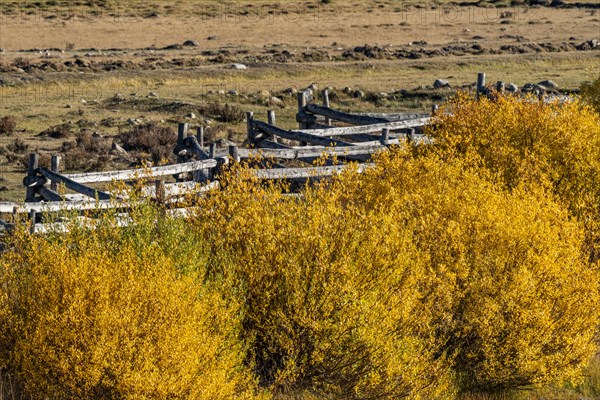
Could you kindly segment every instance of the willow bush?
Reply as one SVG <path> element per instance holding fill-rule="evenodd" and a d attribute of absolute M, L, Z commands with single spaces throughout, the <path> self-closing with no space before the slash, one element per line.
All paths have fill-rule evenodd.
<path fill-rule="evenodd" d="M 496 186 L 491 176 L 459 162 L 450 163 L 432 154 L 415 158 L 404 150 L 378 156 L 375 167 L 360 175 L 351 171 L 329 182 L 306 188 L 303 199 L 286 199 L 277 188 L 241 179 L 245 171 L 237 171 L 222 192 L 208 199 L 195 223 L 211 245 L 210 267 L 215 274 L 231 273 L 244 300 L 243 333 L 251 342 L 250 360 L 263 384 L 278 392 L 305 390 L 344 398 L 451 397 L 450 376 L 454 377 L 457 390 L 483 389 L 494 390 L 576 380 L 596 348 L 592 341 L 598 316 L 594 306 L 598 299 L 596 274 L 581 259 L 582 230 L 542 188 L 527 190 L 516 187 L 512 193 Z"/>
<path fill-rule="evenodd" d="M 0 329 L 4 364 L 18 379 L 27 398 L 38 399 L 52 398 L 57 399 L 92 398 L 105 399 L 156 399 L 160 398 L 203 399 L 251 398 L 255 382 L 242 364 L 243 348 L 237 336 L 237 307 L 231 300 L 225 301 L 217 290 L 203 284 L 187 265 L 192 262 L 196 271 L 201 270 L 202 252 L 195 242 L 192 252 L 189 236 L 182 221 L 163 219 L 160 225 L 155 224 L 156 212 L 145 211 L 134 216 L 135 228 L 117 228 L 114 217 L 104 218 L 93 231 L 72 224 L 70 233 L 45 236 L 31 236 L 21 232 L 11 240 L 10 249 L 0 262 L 4 303 L 10 311 Z"/>
<path fill-rule="evenodd" d="M 584 226 L 586 237 L 586 250 L 592 262 L 600 258 L 600 115 L 588 106 L 578 102 L 556 103 L 546 104 L 530 99 L 524 101 L 512 96 L 477 101 L 465 94 L 457 96 L 449 105 L 453 114 L 440 113 L 435 125 L 427 131 L 435 138 L 437 145 L 429 149 L 422 148 L 424 152 L 436 151 L 446 159 L 458 158 L 471 167 L 484 169 L 495 175 L 496 182 L 510 191 L 520 185 L 542 185 L 555 195 Z"/>
<path fill-rule="evenodd" d="M 249 171 L 235 170 L 224 182 L 225 190 L 204 201 L 194 223 L 211 247 L 210 267 L 214 275 L 231 275 L 243 304 L 242 333 L 249 341 L 249 360 L 264 386 L 279 394 L 304 393 L 335 398 L 400 398 L 405 397 L 430 399 L 453 393 L 448 387 L 450 373 L 444 354 L 440 354 L 430 315 L 420 301 L 419 282 L 427 261 L 416 252 L 408 229 L 395 222 L 394 214 L 382 209 L 358 209 L 352 203 L 343 204 L 344 188 L 337 182 L 306 189 L 302 199 L 284 197 L 279 185 L 263 185 L 250 179 L 241 179 Z"/>

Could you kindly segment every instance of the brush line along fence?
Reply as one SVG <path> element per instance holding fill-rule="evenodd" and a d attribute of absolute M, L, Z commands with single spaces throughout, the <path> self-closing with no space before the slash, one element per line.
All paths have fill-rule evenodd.
<path fill-rule="evenodd" d="M 228 149 L 218 149 L 216 142 L 205 146 L 203 126 L 198 128 L 195 135 L 190 134 L 188 124 L 179 124 L 177 143 L 173 151 L 177 158 L 177 164 L 116 171 L 64 174 L 60 172 L 60 156 L 52 156 L 50 169 L 39 166 L 39 155 L 30 153 L 27 175 L 23 180 L 26 194 L 24 203 L 0 202 L 0 214 L 8 217 L 0 220 L 0 228 L 9 233 L 26 213 L 31 233 L 60 229 L 67 226 L 45 216 L 67 211 L 77 213 L 82 220 L 93 220 L 85 211 L 116 210 L 120 218 L 118 224 L 127 226 L 131 221 L 127 213 L 138 201 L 120 191 L 103 188 L 101 184 L 120 181 L 129 186 L 138 181 L 138 198 L 148 198 L 165 206 L 167 214 L 185 215 L 191 211 L 188 207 L 190 196 L 200 196 L 208 191 L 219 187 L 219 174 L 229 162 L 247 161 L 253 166 L 256 177 L 263 180 L 282 179 L 301 181 L 327 178 L 347 168 L 348 162 L 359 162 L 359 172 L 370 166 L 371 156 L 394 145 L 430 143 L 430 139 L 421 133 L 423 127 L 430 122 L 431 115 L 420 113 L 366 114 L 348 113 L 330 108 L 327 89 L 322 92 L 322 105 L 315 104 L 311 90 L 298 93 L 298 111 L 295 117 L 300 129 L 288 130 L 277 127 L 274 110 L 267 112 L 267 122 L 257 120 L 252 112 L 246 113 L 248 149 L 229 144 Z M 477 94 L 485 89 L 485 74 L 480 73 L 477 82 Z M 318 159 L 326 161 L 324 166 L 311 165 Z M 307 165 L 290 167 L 290 161 L 300 162 Z M 432 105 L 432 114 L 437 113 L 437 105 Z"/>

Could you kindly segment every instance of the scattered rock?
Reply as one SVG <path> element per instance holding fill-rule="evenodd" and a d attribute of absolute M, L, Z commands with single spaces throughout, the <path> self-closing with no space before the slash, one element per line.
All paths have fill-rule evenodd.
<path fill-rule="evenodd" d="M 145 18 L 159 18 L 160 16 L 161 15 L 157 12 L 156 11 L 152 12 L 146 15 Z"/>
<path fill-rule="evenodd" d="M 559 86 L 554 82 L 550 80 L 545 80 L 538 83 L 539 86 L 543 86 L 545 88 L 549 90 L 558 90 L 559 88 Z"/>
<path fill-rule="evenodd" d="M 274 96 L 269 99 L 269 102 L 271 104 L 269 105 L 278 107 L 283 108 L 285 107 L 285 104 L 283 100 L 277 97 Z"/>
<path fill-rule="evenodd" d="M 148 95 L 148 97 L 153 98 L 157 98 L 158 96 L 158 94 L 154 92 L 150 92 Z"/>
<path fill-rule="evenodd" d="M 517 93 L 519 89 L 519 88 L 516 84 L 510 83 L 506 85 L 505 88 L 506 91 L 512 93 Z"/>
<path fill-rule="evenodd" d="M 186 118 L 191 119 L 196 119 L 197 117 L 194 113 L 190 113 L 186 115 Z"/>
<path fill-rule="evenodd" d="M 437 89 L 446 88 L 450 88 L 451 86 L 449 82 L 449 81 L 442 79 L 436 79 L 433 85 L 434 88 Z"/>
<path fill-rule="evenodd" d="M 346 87 L 343 89 L 343 93 L 344 93 L 348 95 L 352 94 L 353 90 L 351 87 Z"/>
<path fill-rule="evenodd" d="M 68 104 L 64 107 L 68 109 L 70 109 L 74 107 L 70 104 Z"/>
<path fill-rule="evenodd" d="M 258 95 L 259 97 L 265 99 L 270 98 L 271 96 L 270 92 L 266 90 L 263 90 L 258 93 Z"/>
<path fill-rule="evenodd" d="M 88 102 L 84 99 L 81 99 L 80 102 L 81 104 L 86 105 L 87 103 Z"/>
<path fill-rule="evenodd" d="M 296 89 L 292 87 L 288 87 L 282 91 L 282 94 L 287 95 L 289 96 L 294 95 L 298 93 L 297 89 Z"/>
<path fill-rule="evenodd" d="M 219 95 L 224 95 L 225 93 L 225 91 L 221 89 L 222 90 L 218 90 L 217 93 Z"/>
<path fill-rule="evenodd" d="M 124 96 L 122 94 L 118 93 L 113 96 L 113 101 L 115 101 L 119 102 L 124 100 Z"/>
<path fill-rule="evenodd" d="M 355 98 L 364 98 L 365 96 L 365 92 L 361 90 L 357 90 L 353 92 L 352 96 Z"/>
<path fill-rule="evenodd" d="M 243 70 L 247 69 L 247 66 L 244 64 L 239 63 L 235 63 L 231 65 L 231 68 L 238 70 Z"/>
<path fill-rule="evenodd" d="M 227 94 L 233 96 L 237 96 L 239 95 L 238 91 L 234 90 L 231 90 L 227 92 Z"/>
<path fill-rule="evenodd" d="M 315 83 L 313 83 L 306 88 L 309 89 L 315 92 L 318 90 L 318 85 Z"/>
<path fill-rule="evenodd" d="M 198 47 L 199 45 L 199 43 L 197 41 L 193 40 L 186 40 L 183 44 L 183 46 L 194 47 Z"/>
<path fill-rule="evenodd" d="M 207 40 L 217 40 L 220 38 L 216 35 L 211 35 L 207 37 Z"/>

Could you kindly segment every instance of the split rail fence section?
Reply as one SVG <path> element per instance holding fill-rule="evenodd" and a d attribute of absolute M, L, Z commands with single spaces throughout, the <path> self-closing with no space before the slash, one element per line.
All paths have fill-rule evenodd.
<path fill-rule="evenodd" d="M 381 114 L 377 113 L 360 114 L 343 112 L 330 107 L 327 89 L 322 92 L 322 105 L 314 104 L 311 90 L 298 93 L 298 111 L 296 117 L 300 129 L 288 130 L 277 127 L 274 111 L 268 111 L 267 122 L 256 120 L 252 111 L 246 114 L 249 148 L 240 148 L 231 144 L 226 151 L 218 150 L 215 142 L 205 146 L 203 128 L 199 126 L 196 135 L 188 134 L 188 124 L 179 124 L 177 144 L 174 150 L 177 160 L 176 164 L 155 167 L 116 171 L 66 174 L 60 173 L 60 156 L 52 156 L 50 169 L 39 166 L 39 155 L 30 153 L 27 176 L 22 180 L 26 190 L 26 203 L 0 202 L 0 215 L 12 215 L 12 222 L 0 219 L 0 228 L 10 232 L 17 221 L 21 221 L 20 215 L 27 214 L 31 233 L 61 228 L 61 222 L 46 222 L 44 216 L 63 211 L 72 211 L 83 215 L 86 210 L 116 209 L 122 214 L 122 226 L 130 223 L 127 212 L 136 201 L 116 191 L 108 191 L 94 187 L 104 183 L 119 181 L 130 183 L 141 180 L 145 182 L 155 178 L 154 185 L 141 186 L 139 195 L 165 205 L 168 213 L 182 215 L 187 213 L 185 198 L 200 195 L 219 186 L 218 175 L 225 164 L 247 160 L 255 165 L 255 175 L 262 180 L 279 179 L 296 180 L 319 179 L 339 173 L 351 162 L 359 162 L 359 172 L 368 167 L 372 154 L 386 150 L 392 145 L 430 143 L 430 139 L 421 133 L 422 128 L 430 122 L 431 115 L 416 113 Z M 477 85 L 478 94 L 485 88 L 485 74 L 479 74 Z M 325 166 L 311 166 L 316 159 L 325 159 Z M 166 184 L 161 178 L 172 176 L 176 182 Z M 437 105 L 432 105 L 432 115 L 437 111 Z M 289 166 L 294 161 L 301 165 Z M 68 190 L 71 194 L 62 194 Z"/>

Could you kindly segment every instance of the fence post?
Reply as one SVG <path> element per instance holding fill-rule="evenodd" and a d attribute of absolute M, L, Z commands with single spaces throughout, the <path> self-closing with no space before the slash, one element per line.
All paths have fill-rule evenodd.
<path fill-rule="evenodd" d="M 407 135 L 407 139 L 408 139 L 410 143 L 413 143 L 415 139 L 415 130 L 414 128 L 410 128 L 408 131 Z"/>
<path fill-rule="evenodd" d="M 35 209 L 31 209 L 29 213 L 30 227 L 30 234 L 34 234 L 36 230 L 35 223 L 36 225 L 36 213 Z"/>
<path fill-rule="evenodd" d="M 156 200 L 159 205 L 164 205 L 166 200 L 166 190 L 164 182 L 161 180 L 155 180 L 155 184 Z"/>
<path fill-rule="evenodd" d="M 238 151 L 238 147 L 235 145 L 229 145 L 228 150 L 229 150 L 229 154 L 232 159 L 232 162 L 235 163 L 239 162 Z"/>
<path fill-rule="evenodd" d="M 204 126 L 199 126 L 197 129 L 197 134 L 196 136 L 200 146 L 202 149 L 204 146 Z"/>
<path fill-rule="evenodd" d="M 31 153 L 29 156 L 27 178 L 27 182 L 31 185 L 31 183 L 35 181 L 36 175 L 36 171 L 39 165 L 39 155 L 35 153 Z M 25 202 L 31 202 L 35 201 L 35 196 L 36 190 L 34 186 L 28 186 L 26 190 L 26 197 Z"/>
<path fill-rule="evenodd" d="M 246 112 L 246 117 L 247 133 L 247 137 L 250 143 L 254 143 L 256 136 L 254 131 L 253 122 L 253 112 Z"/>
<path fill-rule="evenodd" d="M 306 92 L 303 90 L 298 93 L 298 115 L 302 115 L 307 104 L 307 97 Z M 307 127 L 305 123 L 303 122 L 299 122 L 299 129 L 306 129 Z"/>
<path fill-rule="evenodd" d="M 53 155 L 51 158 L 51 171 L 57 173 L 59 173 L 60 165 L 60 160 L 61 160 L 59 155 Z M 51 187 L 50 185 L 51 190 L 56 191 L 57 191 L 57 189 L 58 185 L 56 181 L 51 181 Z"/>
<path fill-rule="evenodd" d="M 275 111 L 273 110 L 268 110 L 267 115 L 267 120 L 269 125 L 276 126 L 276 120 Z M 275 135 L 269 134 L 271 135 L 268 135 L 269 140 L 274 141 L 272 142 L 277 142 L 277 138 Z"/>
<path fill-rule="evenodd" d="M 485 87 L 486 78 L 486 74 L 481 72 L 479 74 L 478 72 L 477 83 L 477 88 L 476 97 L 478 100 L 481 94 L 482 94 Z"/>
<path fill-rule="evenodd" d="M 325 89 L 322 91 L 323 101 L 323 106 L 328 107 L 330 107 L 330 104 L 328 91 L 329 90 Z M 325 120 L 325 125 L 330 126 L 331 126 L 331 119 L 328 117 L 326 117 Z"/>
<path fill-rule="evenodd" d="M 389 145 L 389 138 L 390 130 L 387 128 L 383 128 L 382 131 L 382 133 L 380 141 L 382 145 Z"/>

